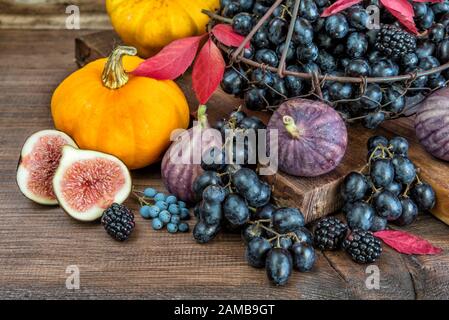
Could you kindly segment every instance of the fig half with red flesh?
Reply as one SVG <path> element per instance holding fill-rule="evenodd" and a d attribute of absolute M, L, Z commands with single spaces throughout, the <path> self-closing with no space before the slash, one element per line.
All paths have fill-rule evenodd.
<path fill-rule="evenodd" d="M 31 135 L 26 141 L 22 148 L 21 155 L 17 171 L 17 182 L 20 190 L 27 198 L 40 204 L 49 205 L 56 205 L 58 202 L 54 193 L 52 182 L 54 174 L 59 164 L 63 146 L 68 145 L 77 148 L 75 142 L 65 133 L 55 130 L 42 130 Z"/>
<path fill-rule="evenodd" d="M 55 173 L 53 180 L 53 189 L 60 205 L 69 215 L 78 220 L 85 221 L 92 221 L 101 217 L 104 211 L 113 203 L 121 204 L 127 199 L 131 191 L 132 185 L 132 181 L 129 171 L 124 163 L 117 158 L 111 155 L 95 151 L 81 150 L 68 146 L 64 146 L 62 150 L 62 157 L 58 168 Z"/>
<path fill-rule="evenodd" d="M 276 130 L 278 134 L 278 141 L 274 146 L 278 150 L 269 150 L 278 152 L 278 165 L 280 170 L 291 175 L 306 177 L 315 177 L 329 172 L 336 168 L 344 157 L 348 141 L 346 125 L 338 113 L 333 108 L 322 102 L 298 98 L 288 100 L 279 106 L 270 119 L 267 127 L 268 133 L 272 130 Z M 267 149 L 270 149 L 270 134 L 267 135 Z"/>

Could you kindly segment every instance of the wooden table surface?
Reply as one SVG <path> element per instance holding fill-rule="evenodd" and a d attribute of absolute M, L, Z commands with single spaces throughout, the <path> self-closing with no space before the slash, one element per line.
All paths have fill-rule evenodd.
<path fill-rule="evenodd" d="M 0 298 L 45 298 L 68 299 L 76 298 L 175 299 L 204 298 L 219 299 L 435 299 L 449 299 L 449 227 L 428 215 L 422 215 L 416 223 L 405 229 L 427 239 L 444 250 L 443 254 L 436 256 L 403 256 L 386 247 L 377 265 L 380 272 L 380 289 L 366 289 L 366 267 L 353 263 L 344 252 L 319 253 L 315 269 L 309 273 L 294 272 L 288 286 L 276 288 L 268 283 L 264 271 L 250 268 L 243 259 L 244 247 L 239 235 L 222 234 L 209 245 L 197 245 L 190 234 L 171 235 L 164 231 L 152 231 L 149 221 L 144 220 L 137 214 L 137 227 L 131 239 L 125 243 L 118 243 L 112 240 L 98 223 L 80 223 L 68 217 L 57 207 L 45 207 L 32 203 L 20 194 L 15 181 L 15 171 L 21 147 L 25 139 L 33 132 L 52 127 L 49 104 L 52 93 L 60 81 L 76 68 L 74 60 L 74 38 L 83 32 L 54 31 L 0 30 L 0 291 Z M 147 186 L 162 188 L 158 164 L 133 173 L 134 183 L 138 189 Z M 80 290 L 66 289 L 66 267 L 76 264 L 80 271 Z M 126 204 L 137 211 L 137 202 L 131 198 Z"/>

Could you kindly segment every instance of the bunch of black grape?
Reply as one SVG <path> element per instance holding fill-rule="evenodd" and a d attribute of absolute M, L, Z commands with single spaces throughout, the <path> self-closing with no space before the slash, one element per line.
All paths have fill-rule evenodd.
<path fill-rule="evenodd" d="M 282 285 L 287 282 L 292 272 L 293 267 L 301 271 L 307 271 L 311 269 L 315 261 L 315 253 L 312 244 L 312 237 L 310 233 L 304 226 L 304 217 L 298 209 L 292 208 L 278 208 L 271 204 L 271 186 L 265 182 L 261 181 L 254 170 L 236 165 L 211 165 L 203 162 L 202 167 L 205 172 L 194 180 L 193 189 L 198 202 L 194 210 L 197 221 L 192 234 L 198 243 L 206 243 L 214 239 L 221 229 L 233 232 L 241 230 L 244 239 L 247 245 L 246 254 L 247 261 L 251 266 L 259 268 L 265 267 L 270 281 L 277 285 Z"/>
<path fill-rule="evenodd" d="M 342 197 L 345 203 L 343 210 L 345 212 L 348 224 L 351 229 L 358 229 L 376 231 L 384 230 L 389 222 L 402 226 L 408 225 L 414 221 L 420 211 L 426 211 L 432 209 L 435 204 L 435 193 L 432 187 L 420 179 L 413 163 L 408 157 L 409 144 L 404 137 L 394 137 L 389 140 L 382 136 L 373 136 L 368 141 L 368 163 L 362 172 L 351 172 L 344 180 L 341 191 Z"/>
<path fill-rule="evenodd" d="M 449 25 L 449 0 L 438 3 L 411 2 L 414 8 L 416 25 L 423 36 L 417 37 L 405 30 L 391 14 L 376 0 L 366 0 L 343 11 L 325 18 L 320 18 L 321 12 L 335 1 L 323 0 L 301 0 L 299 14 L 295 21 L 293 36 L 287 52 L 286 70 L 294 72 L 316 73 L 337 76 L 364 77 L 385 77 L 401 75 L 434 68 L 449 61 L 449 40 L 447 36 Z M 366 87 L 356 84 L 328 81 L 324 81 L 322 89 L 323 99 L 333 104 L 346 120 L 362 119 L 365 127 L 372 129 L 387 119 L 401 115 L 406 107 L 405 98 L 420 93 L 428 93 L 429 89 L 444 87 L 449 76 L 448 72 L 439 72 L 416 78 L 411 84 L 406 82 L 396 82 L 385 87 L 375 83 L 369 83 Z M 253 110 L 271 110 L 282 101 L 290 97 L 307 96 L 312 98 L 310 81 L 293 76 L 280 77 L 276 72 L 272 72 L 264 68 L 254 68 L 242 63 L 232 65 L 225 71 L 221 86 L 225 92 L 244 98 L 246 106 Z M 244 57 L 267 66 L 278 67 L 284 48 L 293 9 L 294 0 L 286 0 L 277 8 L 269 19 L 253 36 L 249 48 L 244 50 Z M 236 33 L 246 36 L 276 0 L 221 0 L 220 15 L 228 19 Z M 369 24 L 370 17 L 365 8 L 371 5 L 380 6 L 380 29 L 372 29 Z"/>

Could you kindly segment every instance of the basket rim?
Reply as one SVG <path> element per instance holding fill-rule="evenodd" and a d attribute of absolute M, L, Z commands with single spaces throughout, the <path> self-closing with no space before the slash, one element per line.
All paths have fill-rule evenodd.
<path fill-rule="evenodd" d="M 422 76 L 426 76 L 444 71 L 449 68 L 449 61 L 437 67 L 427 70 L 395 76 L 385 77 L 359 77 L 337 76 L 318 74 L 317 77 L 319 81 L 331 81 L 347 83 L 387 83 L 411 80 L 414 80 Z M 248 65 L 280 74 L 282 76 L 293 76 L 308 80 L 312 80 L 315 76 L 311 73 L 307 73 L 284 70 L 280 71 L 278 67 L 274 67 L 264 64 L 258 63 L 258 62 L 239 55 L 235 61 L 236 62 L 242 62 Z M 229 55 L 234 51 L 233 48 L 227 46 L 216 40 L 218 47 Z"/>

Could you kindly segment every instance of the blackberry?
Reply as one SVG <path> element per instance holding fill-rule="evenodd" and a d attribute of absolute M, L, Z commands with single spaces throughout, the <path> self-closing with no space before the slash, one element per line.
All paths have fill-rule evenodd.
<path fill-rule="evenodd" d="M 359 263 L 372 263 L 376 261 L 380 256 L 382 251 L 381 243 L 379 239 L 374 236 L 372 232 L 358 229 L 354 229 L 352 232 L 343 243 L 343 247 L 351 256 L 353 260 Z"/>
<path fill-rule="evenodd" d="M 416 38 L 411 34 L 394 25 L 382 25 L 377 37 L 375 45 L 376 49 L 382 53 L 390 57 L 400 57 L 408 53 L 416 51 Z"/>
<path fill-rule="evenodd" d="M 321 220 L 317 225 L 314 234 L 315 246 L 321 250 L 334 250 L 339 248 L 345 237 L 348 229 L 347 225 L 342 222 L 338 219 L 333 217 L 329 217 Z"/>
<path fill-rule="evenodd" d="M 108 234 L 118 241 L 123 241 L 129 238 L 135 226 L 134 218 L 134 214 L 128 208 L 121 204 L 113 203 L 109 208 L 105 210 L 101 219 L 101 222 Z"/>

